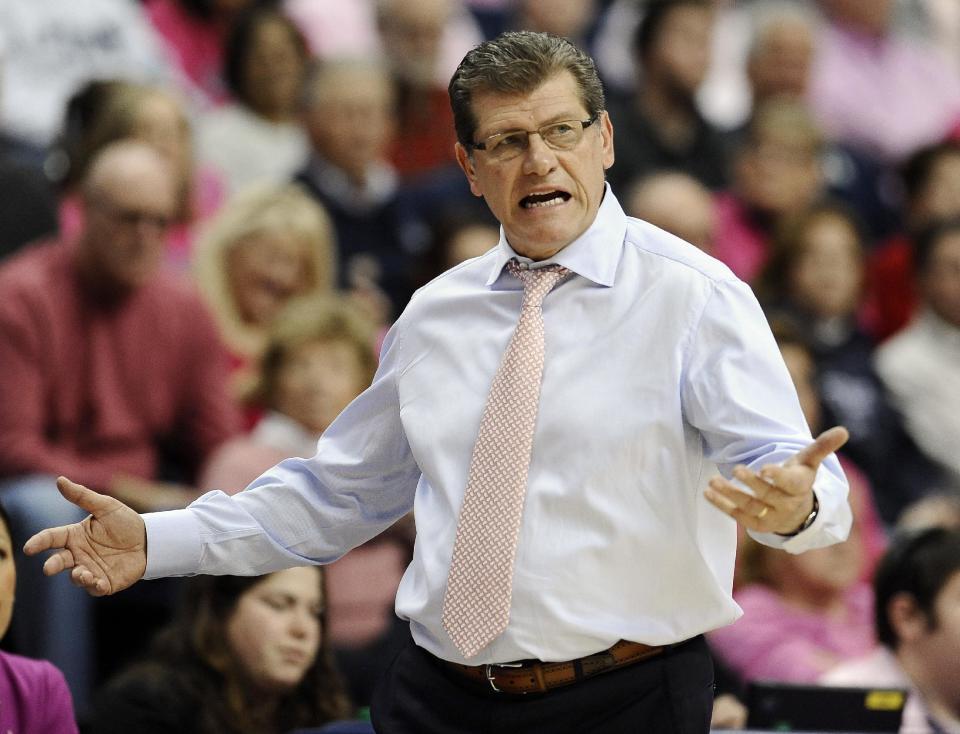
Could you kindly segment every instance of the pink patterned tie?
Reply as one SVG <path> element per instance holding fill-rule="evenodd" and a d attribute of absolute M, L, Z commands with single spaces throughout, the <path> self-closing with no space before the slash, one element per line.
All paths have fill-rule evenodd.
<path fill-rule="evenodd" d="M 444 601 L 442 620 L 445 629 L 465 658 L 473 657 L 504 631 L 509 621 L 514 560 L 519 533 L 538 406 L 544 359 L 544 330 L 541 307 L 545 295 L 571 272 L 564 267 L 553 265 L 530 270 L 512 260 L 506 268 L 524 283 L 524 297 L 518 323 L 493 381 L 482 417 L 472 457 L 467 485 L 459 519 Z"/>

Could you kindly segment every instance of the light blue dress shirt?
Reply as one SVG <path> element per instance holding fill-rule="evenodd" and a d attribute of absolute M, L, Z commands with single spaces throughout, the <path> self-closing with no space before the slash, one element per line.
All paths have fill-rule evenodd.
<path fill-rule="evenodd" d="M 680 641 L 734 621 L 741 614 L 731 595 L 736 538 L 735 522 L 704 500 L 702 489 L 717 469 L 727 477 L 737 462 L 756 467 L 784 460 L 812 441 L 789 376 L 753 292 L 723 265 L 692 246 L 644 222 L 627 217 L 608 188 L 594 224 L 551 259 L 574 272 L 543 301 L 547 357 L 515 569 L 510 624 L 504 633 L 470 663 L 571 659 L 605 649 L 622 638 L 654 644 Z M 327 563 L 380 532 L 413 507 L 418 530 L 413 559 L 400 584 L 396 605 L 418 644 L 441 658 L 463 662 L 439 621 L 448 569 L 473 446 L 490 384 L 518 318 L 523 286 L 503 268 L 514 254 L 502 235 L 496 249 L 451 269 L 418 291 L 387 337 L 375 380 L 322 435 L 313 458 L 285 460 L 236 496 L 211 491 L 184 510 L 146 515 L 149 577 L 203 573 L 256 574 L 306 562 Z M 834 456 L 823 463 L 815 485 L 821 510 L 813 526 L 791 539 L 761 534 L 758 540 L 798 552 L 844 539 L 851 523 L 845 479 Z"/>

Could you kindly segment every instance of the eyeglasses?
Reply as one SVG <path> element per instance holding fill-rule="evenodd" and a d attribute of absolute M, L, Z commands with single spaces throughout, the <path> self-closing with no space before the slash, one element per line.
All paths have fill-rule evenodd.
<path fill-rule="evenodd" d="M 545 125 L 533 131 L 520 130 L 508 131 L 490 136 L 479 142 L 469 144 L 473 149 L 485 151 L 490 158 L 499 162 L 508 161 L 526 152 L 529 147 L 529 135 L 538 134 L 546 145 L 554 150 L 571 150 L 581 141 L 585 130 L 597 121 L 600 115 L 596 114 L 587 120 L 562 120 Z"/>
<path fill-rule="evenodd" d="M 166 231 L 171 226 L 172 220 L 169 216 L 124 208 L 100 198 L 96 198 L 92 202 L 100 211 L 121 226 L 128 228 L 134 228 L 144 224 L 149 226 L 158 231 Z"/>

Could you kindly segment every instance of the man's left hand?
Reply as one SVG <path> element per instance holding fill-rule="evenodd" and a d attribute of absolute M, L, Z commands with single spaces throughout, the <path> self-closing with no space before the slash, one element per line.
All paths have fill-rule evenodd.
<path fill-rule="evenodd" d="M 721 477 L 712 477 L 704 494 L 710 502 L 749 530 L 766 533 L 793 534 L 798 530 L 812 511 L 814 504 L 813 484 L 819 467 L 824 459 L 844 445 L 850 436 L 844 427 L 837 426 L 821 433 L 812 444 L 799 452 L 782 464 L 763 466 L 758 473 L 742 465 L 735 466 L 733 476 L 751 490 L 752 495 Z"/>

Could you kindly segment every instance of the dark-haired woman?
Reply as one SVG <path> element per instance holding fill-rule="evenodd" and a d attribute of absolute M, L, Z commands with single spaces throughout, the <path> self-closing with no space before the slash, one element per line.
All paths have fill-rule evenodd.
<path fill-rule="evenodd" d="M 296 567 L 258 577 L 197 577 L 188 583 L 181 610 L 174 622 L 158 636 L 153 655 L 110 682 L 97 699 L 89 729 L 92 734 L 172 732 L 180 734 L 279 734 L 298 728 L 316 726 L 349 716 L 349 706 L 325 643 L 323 577 L 320 567 Z"/>

